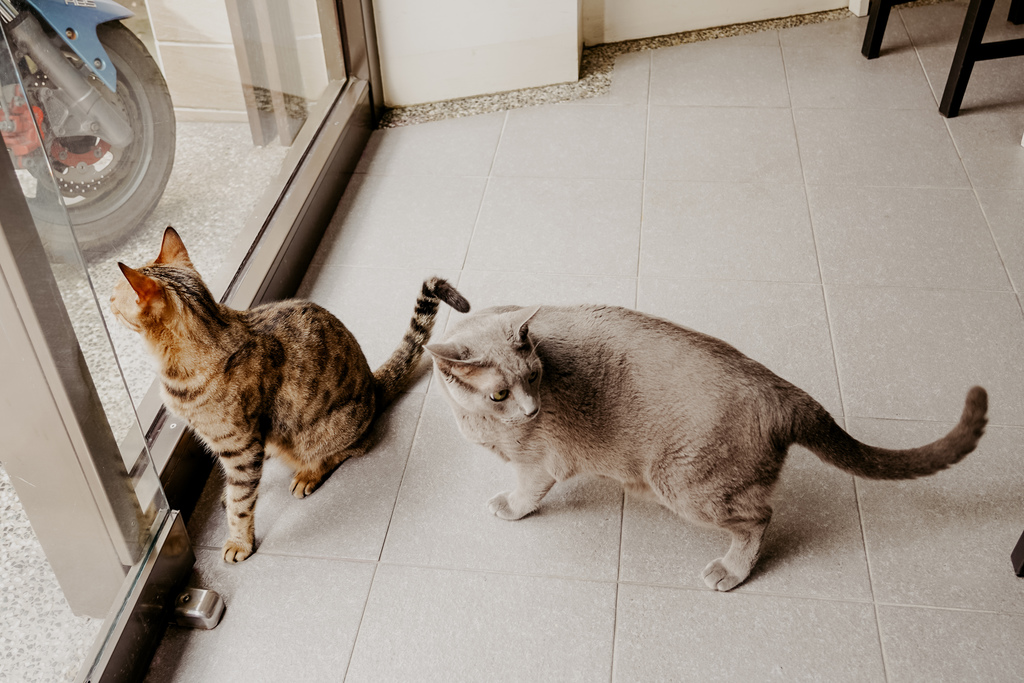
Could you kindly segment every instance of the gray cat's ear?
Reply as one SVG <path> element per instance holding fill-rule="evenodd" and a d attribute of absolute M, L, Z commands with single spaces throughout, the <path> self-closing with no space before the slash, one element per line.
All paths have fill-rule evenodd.
<path fill-rule="evenodd" d="M 456 345 L 448 343 L 437 343 L 433 344 L 424 345 L 424 348 L 431 353 L 435 360 L 446 361 L 450 363 L 455 362 L 460 362 L 461 351 Z"/>
<path fill-rule="evenodd" d="M 530 321 L 537 313 L 542 306 L 538 305 L 536 306 L 528 307 L 514 313 L 511 328 L 515 341 L 524 342 L 528 340 L 529 324 Z"/>
<path fill-rule="evenodd" d="M 444 373 L 458 376 L 464 378 L 476 372 L 481 368 L 477 360 L 464 360 L 460 357 L 466 352 L 459 345 L 448 343 L 438 343 L 423 346 L 426 350 L 430 352 L 439 369 Z"/>

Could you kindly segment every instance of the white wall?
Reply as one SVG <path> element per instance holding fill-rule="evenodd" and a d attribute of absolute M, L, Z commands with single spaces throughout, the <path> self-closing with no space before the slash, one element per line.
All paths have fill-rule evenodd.
<path fill-rule="evenodd" d="M 578 80 L 579 45 L 593 45 L 846 7 L 851 0 L 375 0 L 374 8 L 386 105 L 403 106 Z"/>
<path fill-rule="evenodd" d="M 577 80 L 581 45 L 581 0 L 375 0 L 374 9 L 386 103 L 391 106 L 401 106 Z"/>
<path fill-rule="evenodd" d="M 741 23 L 834 9 L 848 6 L 848 0 L 583 0 L 584 38 L 586 45 L 592 45 L 650 37 L 737 23 Z"/>

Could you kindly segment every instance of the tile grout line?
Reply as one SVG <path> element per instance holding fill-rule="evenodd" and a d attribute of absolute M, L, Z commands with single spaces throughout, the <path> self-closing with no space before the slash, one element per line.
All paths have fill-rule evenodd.
<path fill-rule="evenodd" d="M 611 662 L 609 674 L 609 679 L 610 683 L 614 683 L 615 677 L 616 654 L 618 622 L 618 614 L 620 598 L 620 584 L 617 579 L 615 586 L 614 607 L 612 627 Z"/>
<path fill-rule="evenodd" d="M 1018 294 L 1016 285 L 1006 265 L 1006 261 L 1004 257 L 998 241 L 996 238 L 992 224 L 978 193 L 978 188 L 974 186 L 973 182 L 968 175 L 969 180 L 972 185 L 972 190 L 978 206 L 981 211 L 989 232 L 990 237 L 994 246 L 1002 268 L 1012 292 Z"/>
<path fill-rule="evenodd" d="M 460 268 L 460 273 L 465 270 L 471 250 L 474 238 L 479 225 L 490 184 L 493 174 L 494 167 L 504 135 L 508 120 L 509 113 L 506 110 L 503 120 L 502 125 L 488 171 L 485 177 L 484 185 L 469 241 L 467 243 L 465 252 L 462 264 Z"/>
<path fill-rule="evenodd" d="M 369 602 L 376 579 L 376 574 L 381 562 L 384 547 L 385 547 L 406 475 L 411 455 L 421 428 L 423 415 L 427 401 L 427 394 L 424 394 L 412 440 L 411 440 L 399 485 L 395 493 L 395 499 L 381 543 L 376 560 L 372 561 L 373 567 L 371 581 L 360 617 L 353 643 L 346 664 L 344 673 L 342 677 L 342 681 L 346 680 L 350 669 Z"/>
<path fill-rule="evenodd" d="M 843 394 L 843 385 L 840 375 L 836 345 L 822 269 L 821 259 L 815 227 L 815 220 L 811 209 L 806 172 L 801 151 L 795 109 L 791 106 L 791 111 L 794 135 L 804 183 L 805 203 L 813 241 L 818 269 L 822 300 L 825 309 L 826 319 L 833 356 L 833 363 L 844 427 L 849 431 L 849 420 Z M 866 540 L 863 515 L 861 507 L 858 483 L 856 477 L 851 477 L 853 481 L 856 505 L 863 549 L 868 572 L 868 580 L 871 597 L 871 603 L 884 678 L 887 682 L 890 677 L 875 594 L 873 575 Z M 780 34 L 780 47 L 786 79 L 792 106 L 792 96 L 788 68 L 785 58 L 785 52 L 782 48 Z"/>
<path fill-rule="evenodd" d="M 376 579 L 376 573 L 380 563 L 374 563 L 371 580 L 360 616 L 359 622 L 347 660 L 342 678 L 342 682 L 346 681 L 362 629 L 365 616 Z"/>
<path fill-rule="evenodd" d="M 832 327 L 821 264 L 821 259 L 815 227 L 815 222 L 810 205 L 808 186 L 799 137 L 794 107 L 790 107 L 795 143 L 797 147 L 797 156 L 800 163 L 805 201 L 805 206 L 810 227 L 815 254 L 819 280 L 816 284 L 820 289 L 825 310 L 826 319 L 833 356 L 833 364 L 842 414 L 845 422 L 847 412 L 843 395 L 842 384 L 839 372 L 834 334 Z M 781 35 L 779 35 L 780 52 L 782 58 L 788 93 L 792 102 L 792 97 L 788 69 L 781 43 Z"/>
<path fill-rule="evenodd" d="M 388 521 L 375 562 L 375 568 L 381 561 L 383 554 L 383 550 L 387 542 L 394 516 L 404 483 L 412 453 L 419 435 L 423 420 L 423 415 L 426 408 L 428 394 L 424 393 L 412 440 L 411 440 L 407 454 L 406 461 L 398 487 L 395 493 L 395 498 Z"/>
<path fill-rule="evenodd" d="M 647 172 L 651 108 L 654 50 L 648 50 L 648 65 L 647 94 L 645 124 L 645 135 L 643 151 L 643 164 L 641 182 L 641 189 L 639 227 L 636 274 L 634 280 L 634 309 L 639 309 L 640 280 L 643 248 L 644 226 L 644 211 L 646 203 Z M 613 683 L 615 679 L 615 667 L 616 663 L 621 570 L 622 566 L 622 549 L 626 493 L 624 489 L 621 493 L 619 525 L 618 554 L 616 572 L 614 607 L 612 625 L 611 660 L 609 675 L 609 681 Z"/>
<path fill-rule="evenodd" d="M 1006 266 L 1006 262 L 994 233 L 990 220 L 978 193 L 978 189 L 964 161 L 963 154 L 950 127 L 948 117 L 943 116 L 943 122 L 955 150 L 978 206 L 982 213 L 989 231 L 989 235 L 1000 261 L 1003 271 L 1011 290 L 1017 293 L 1016 285 Z M 905 21 L 902 8 L 898 8 L 898 14 L 923 71 L 928 82 L 937 108 L 940 104 L 936 95 L 936 89 L 932 86 L 932 82 L 925 67 L 921 54 Z M 1021 306 L 1019 298 L 1017 306 Z"/>
<path fill-rule="evenodd" d="M 898 7 L 894 7 L 901 24 L 908 37 L 911 47 L 914 51 L 915 56 L 929 86 L 929 90 L 932 95 L 936 110 L 939 106 L 939 102 L 936 96 L 932 81 L 925 66 L 919 49 L 914 40 L 910 30 L 906 23 L 903 13 L 904 8 Z"/>
<path fill-rule="evenodd" d="M 861 494 L 859 483 L 856 477 L 853 477 L 855 500 L 858 514 L 858 518 L 869 582 L 869 588 L 872 598 L 871 602 L 876 626 L 876 630 L 883 668 L 883 673 L 887 681 L 890 679 L 889 667 L 879 614 L 877 598 L 874 586 L 875 579 L 866 537 L 866 531 L 860 498 Z M 848 420 L 846 423 L 847 429 L 849 428 Z"/>
<path fill-rule="evenodd" d="M 639 281 L 641 274 L 644 228 L 644 212 L 646 201 L 647 173 L 651 106 L 651 100 L 653 73 L 653 57 L 654 51 L 650 49 L 648 57 L 648 71 L 646 112 L 645 123 L 645 136 L 643 152 L 643 164 L 641 180 L 641 187 L 640 220 L 634 295 L 634 308 L 639 308 Z"/>
<path fill-rule="evenodd" d="M 894 284 L 861 284 L 849 282 L 832 282 L 831 287 L 859 289 L 946 292 L 1016 295 L 1020 293 L 1011 286 L 1005 289 L 998 289 L 974 287 L 966 288 L 949 286 Z M 677 276 L 657 275 L 648 275 L 647 278 L 657 280 L 772 284 L 802 287 L 822 287 L 824 283 L 812 281 L 726 277 L 703 275 L 681 275 Z M 597 275 L 589 275 L 584 273 L 549 270 L 521 270 L 497 268 L 464 268 L 463 271 L 478 273 L 499 273 L 525 275 L 550 275 L 564 277 L 609 280 L 636 280 L 636 276 L 607 274 Z M 395 271 L 411 271 L 415 269 L 393 266 L 377 266 L 361 264 L 332 264 L 319 266 L 322 270 L 341 269 L 353 269 Z M 968 188 L 958 188 L 968 192 Z"/>
<path fill-rule="evenodd" d="M 619 597 L 622 561 L 622 547 L 624 520 L 624 513 L 626 494 L 624 489 L 621 494 L 620 515 L 620 529 L 618 547 L 618 557 L 615 587 L 615 606 L 613 614 L 612 629 L 611 658 L 610 681 L 614 681 L 615 673 L 615 661 L 616 655 Z"/>

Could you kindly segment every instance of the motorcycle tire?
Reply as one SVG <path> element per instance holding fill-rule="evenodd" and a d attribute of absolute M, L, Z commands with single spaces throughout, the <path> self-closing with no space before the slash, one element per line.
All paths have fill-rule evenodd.
<path fill-rule="evenodd" d="M 122 149 L 109 148 L 111 159 L 100 172 L 81 162 L 78 167 L 62 165 L 58 158 L 50 158 L 59 191 L 62 196 L 79 246 L 89 252 L 117 245 L 141 227 L 142 222 L 156 207 L 168 182 L 175 156 L 176 127 L 172 102 L 166 83 L 156 63 L 143 43 L 128 29 L 117 21 L 97 26 L 97 34 L 117 72 L 117 92 L 112 92 L 97 78 L 90 73 L 90 84 L 125 116 L 133 132 L 133 140 Z M 57 139 L 84 148 L 101 143 L 98 139 Z M 69 59 L 78 59 L 68 52 Z"/>

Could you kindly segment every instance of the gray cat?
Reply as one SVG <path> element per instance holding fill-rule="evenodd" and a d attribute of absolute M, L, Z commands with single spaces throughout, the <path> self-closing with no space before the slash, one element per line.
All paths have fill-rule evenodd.
<path fill-rule="evenodd" d="M 516 467 L 516 490 L 494 496 L 487 505 L 496 516 L 513 521 L 533 512 L 554 483 L 584 472 L 618 480 L 631 492 L 644 494 L 691 521 L 731 531 L 732 543 L 725 557 L 713 560 L 701 573 L 708 587 L 728 591 L 747 578 L 758 558 L 761 542 L 772 513 L 771 494 L 790 444 L 802 444 L 828 463 L 864 478 L 909 479 L 937 472 L 961 460 L 975 448 L 986 426 L 987 394 L 981 387 L 970 388 L 959 424 L 949 434 L 931 444 L 909 450 L 887 450 L 862 444 L 841 429 L 818 401 L 721 340 L 636 311 L 610 306 L 543 307 L 495 307 L 459 320 L 443 342 L 426 346 L 434 358 L 434 370 L 466 439 L 488 447 Z"/>

